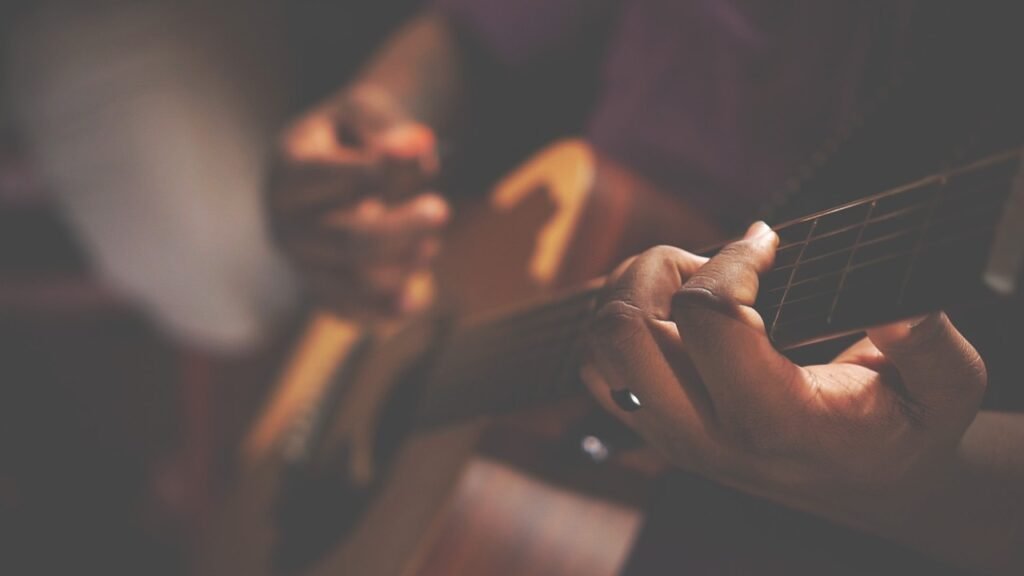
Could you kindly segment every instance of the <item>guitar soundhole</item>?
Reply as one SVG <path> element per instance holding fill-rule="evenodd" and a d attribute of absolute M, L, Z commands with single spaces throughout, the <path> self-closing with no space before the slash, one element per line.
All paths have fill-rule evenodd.
<path fill-rule="evenodd" d="M 341 463 L 348 462 L 349 455 L 347 446 L 332 466 L 289 466 L 284 474 L 275 512 L 277 538 L 274 543 L 273 568 L 275 574 L 290 574 L 304 571 L 346 537 L 358 522 L 372 498 L 372 488 L 359 488 L 351 483 L 347 467 Z"/>
<path fill-rule="evenodd" d="M 387 478 L 393 461 L 398 451 L 414 429 L 416 412 L 426 378 L 431 372 L 439 347 L 445 340 L 440 329 L 434 344 L 415 362 L 411 363 L 398 379 L 379 415 L 379 426 L 374 441 L 374 459 L 377 466 L 373 481 L 367 487 L 354 484 L 349 468 L 351 446 L 346 444 L 332 450 L 315 447 L 308 451 L 312 454 L 322 454 L 317 458 L 299 459 L 284 470 L 275 510 L 276 539 L 274 543 L 273 566 L 275 575 L 301 573 L 342 543 L 358 525 Z"/>

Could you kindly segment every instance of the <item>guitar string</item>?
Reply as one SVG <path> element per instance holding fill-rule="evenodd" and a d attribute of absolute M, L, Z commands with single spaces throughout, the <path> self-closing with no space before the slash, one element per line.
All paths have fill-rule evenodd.
<path fill-rule="evenodd" d="M 429 421 L 438 417 L 429 413 L 438 406 L 459 404 L 446 401 L 446 397 L 455 397 L 465 401 L 467 392 L 488 395 L 490 403 L 501 405 L 506 403 L 501 396 L 506 396 L 518 404 L 524 403 L 532 397 L 542 396 L 551 397 L 560 387 L 557 380 L 554 386 L 546 386 L 547 381 L 559 379 L 558 375 L 565 371 L 563 366 L 552 367 L 547 374 L 538 374 L 532 386 L 508 385 L 510 380 L 520 381 L 511 370 L 503 371 L 510 362 L 517 366 L 531 365 L 536 371 L 546 367 L 553 357 L 546 358 L 542 363 L 535 360 L 537 353 L 557 354 L 562 349 L 572 346 L 579 338 L 582 328 L 589 317 L 590 303 L 578 305 L 573 316 L 561 324 L 562 331 L 546 331 L 538 335 L 518 334 L 519 338 L 528 337 L 534 345 L 526 353 L 512 354 L 500 348 L 495 348 L 481 355 L 482 362 L 476 362 L 476 368 L 463 366 L 441 371 L 444 378 L 437 379 L 439 386 L 427 396 L 436 400 L 423 407 Z M 571 364 L 566 353 L 566 363 Z"/>
<path fill-rule="evenodd" d="M 559 318 L 551 316 L 567 303 L 555 301 L 549 304 L 532 310 L 523 315 L 510 318 L 504 322 L 500 322 L 489 328 L 499 335 L 507 336 L 507 329 L 528 331 L 535 334 L 539 325 L 559 323 Z M 902 231 L 863 242 L 862 246 L 880 243 L 908 233 L 908 231 Z M 815 281 L 840 273 L 842 270 L 829 272 L 806 278 L 802 278 L 793 285 Z M 860 224 L 848 227 L 847 229 L 863 228 L 871 224 L 888 219 L 889 214 L 866 220 Z M 799 263 L 804 264 L 851 250 L 850 248 L 845 248 L 818 256 Z M 570 300 L 580 298 L 585 300 L 591 296 L 587 290 L 569 296 Z M 806 245 L 826 236 L 820 235 L 799 243 Z M 773 271 L 797 267 L 797 263 L 772 269 Z M 954 217 L 936 221 L 933 225 L 958 219 Z M 905 210 L 901 213 L 921 209 L 916 206 Z M 920 226 L 915 229 L 922 232 L 929 226 Z M 768 288 L 768 291 L 778 291 L 778 287 Z M 853 268 L 863 267 L 865 263 L 860 263 Z M 539 322 L 530 321 L 536 316 Z M 779 247 L 780 251 L 786 247 Z M 933 199 L 929 197 L 928 202 Z"/>
<path fill-rule="evenodd" d="M 599 289 L 586 289 L 575 293 L 562 300 L 555 300 L 548 304 L 531 309 L 519 315 L 499 320 L 483 326 L 484 330 L 493 333 L 491 337 L 500 336 L 506 346 L 499 350 L 491 350 L 483 356 L 493 357 L 497 353 L 509 355 L 508 340 L 519 340 L 521 344 L 533 343 L 523 351 L 529 353 L 519 356 L 521 364 L 526 359 L 535 358 L 538 352 L 557 353 L 561 348 L 552 345 L 569 340 L 564 346 L 571 347 L 578 341 L 581 318 L 574 318 L 569 321 L 561 316 L 576 308 L 572 305 L 577 303 L 583 312 L 593 305 L 592 298 L 596 297 Z M 805 240 L 780 246 L 777 251 L 803 244 L 804 249 L 812 242 L 839 234 L 845 230 L 833 230 L 827 233 L 813 235 L 815 225 L 822 217 L 864 205 L 879 199 L 875 197 L 863 199 L 815 217 L 808 217 L 779 226 L 775 231 L 780 232 L 810 221 L 811 229 Z M 913 204 L 908 207 L 865 220 L 844 229 L 864 228 L 871 224 L 893 218 L 922 208 Z M 912 251 L 884 257 L 847 268 L 850 270 L 863 268 L 913 253 Z M 921 189 L 935 181 L 934 176 L 916 186 L 908 186 L 897 192 L 901 194 Z M 805 298 L 787 302 L 784 297 L 779 304 L 771 306 L 768 310 L 778 308 L 780 313 L 784 305 L 797 302 Z M 803 283 L 834 275 L 837 271 L 799 280 Z M 552 325 L 559 325 L 564 329 L 560 331 L 550 330 Z M 997 166 L 998 162 L 994 161 L 978 168 Z M 579 314 L 584 320 L 588 314 Z M 920 226 L 922 232 L 928 226 Z M 566 324 L 572 328 L 566 331 Z M 815 259 L 825 257 L 816 255 Z M 773 325 L 779 321 L 777 316 Z M 932 202 L 933 197 L 926 200 Z M 563 372 L 561 368 L 555 372 Z"/>
<path fill-rule="evenodd" d="M 865 217 L 865 221 L 858 230 L 857 236 L 851 249 L 849 255 L 841 273 L 839 284 L 831 304 L 825 323 L 831 325 L 835 311 L 847 277 L 851 269 L 851 264 L 861 243 L 862 238 L 875 209 L 879 206 L 877 201 L 872 201 Z M 786 302 L 784 296 L 779 307 Z"/>
<path fill-rule="evenodd" d="M 548 369 L 532 380 L 532 386 L 507 386 L 507 381 L 515 379 L 511 373 L 507 373 L 500 378 L 481 378 L 481 373 L 476 370 L 463 371 L 452 379 L 452 392 L 465 389 L 467 381 L 492 381 L 491 390 L 503 391 L 505 398 L 491 398 L 494 403 L 503 405 L 510 401 L 520 405 L 534 398 L 547 398 L 557 396 L 559 392 L 569 391 L 565 386 L 576 383 L 567 377 L 574 363 L 571 352 L 566 354 L 563 363 L 551 366 L 552 360 L 557 358 L 557 354 L 579 342 L 580 331 L 589 314 L 590 303 L 583 299 L 575 299 L 577 305 L 566 308 L 573 308 L 571 318 L 561 318 L 560 326 L 561 330 L 555 331 L 548 330 L 537 333 L 524 332 L 508 336 L 505 348 L 496 348 L 483 355 L 481 364 L 491 365 L 491 369 L 482 372 L 494 372 L 494 357 L 505 359 L 497 365 L 507 365 L 511 357 L 513 365 L 537 365 L 537 370 Z M 904 256 L 911 255 L 913 251 L 909 251 L 850 266 L 850 270 L 862 269 Z M 519 340 L 530 345 L 527 349 L 511 350 L 507 347 L 508 340 Z M 923 245 L 921 251 L 945 244 L 958 238 L 946 238 L 940 241 Z M 556 357 L 545 356 L 544 352 L 555 353 Z M 988 230 L 991 225 L 973 230 Z"/>
<path fill-rule="evenodd" d="M 868 247 L 887 242 L 903 236 L 909 236 L 916 232 L 925 232 L 930 228 L 934 228 L 949 223 L 969 222 L 969 216 L 979 216 L 976 212 L 965 217 L 955 217 L 927 222 L 866 241 L 860 243 L 859 248 Z M 842 248 L 801 261 L 800 265 L 804 266 L 825 260 L 852 250 L 853 246 Z M 838 269 L 807 277 L 793 283 L 792 286 L 796 286 L 825 278 L 842 272 L 842 269 Z M 766 287 L 762 285 L 759 291 L 763 294 L 778 292 L 783 286 Z M 791 269 L 796 264 L 789 264 L 771 269 L 769 273 Z M 994 223 L 995 215 L 981 213 L 982 216 L 989 217 Z M 952 229 L 953 234 L 965 228 Z M 990 209 L 999 206 L 986 206 Z"/>
<path fill-rule="evenodd" d="M 816 235 L 809 240 L 813 241 L 833 237 L 849 231 L 855 230 L 863 226 L 892 220 L 912 213 L 921 210 L 922 206 L 913 205 L 905 208 L 885 213 L 868 221 L 861 221 L 825 232 Z M 804 244 L 805 240 L 791 242 L 787 244 L 781 244 L 776 251 L 783 251 Z"/>
<path fill-rule="evenodd" d="M 534 380 L 532 386 L 496 386 L 498 390 L 508 389 L 508 398 L 520 406 L 532 399 L 551 398 L 572 390 L 568 386 L 578 384 L 569 377 L 575 359 L 571 353 L 566 355 L 562 364 L 556 367 L 544 366 L 552 369 Z M 588 316 L 586 305 L 581 305 L 577 311 L 577 317 L 563 325 L 563 331 L 524 335 L 534 341 L 533 351 L 544 351 L 553 349 L 552 344 L 558 342 L 562 349 L 578 345 L 580 332 Z M 975 228 L 951 238 L 945 238 L 939 241 L 923 244 L 918 252 L 924 252 L 968 235 L 972 232 L 986 231 L 991 229 L 992 225 Z M 907 251 L 851 266 L 849 270 L 858 270 L 874 266 L 900 257 L 913 255 L 914 251 Z M 518 354 L 516 363 L 526 364 L 536 357 L 532 354 Z M 798 300 L 770 307 L 767 310 L 798 302 Z M 496 353 L 508 353 L 507 348 L 505 351 L 495 350 Z M 779 327 L 787 322 L 778 322 Z M 841 292 L 837 290 L 826 293 Z M 780 320 L 786 319 L 780 316 Z"/>
<path fill-rule="evenodd" d="M 487 328 L 503 339 L 502 346 L 482 355 L 488 358 L 500 354 L 519 358 L 523 361 L 537 359 L 537 352 L 553 350 L 552 345 L 565 339 L 561 331 L 551 331 L 551 325 L 575 324 L 578 319 L 568 320 L 562 317 L 576 312 L 574 303 L 583 309 L 590 308 L 590 298 L 596 295 L 596 290 L 592 291 L 587 290 L 574 294 L 565 302 L 555 301 L 532 312 L 549 312 L 537 318 L 537 322 L 523 322 L 523 317 L 514 317 L 505 322 L 499 322 Z M 897 258 L 913 254 L 913 251 L 899 253 L 844 267 L 846 271 L 861 269 L 882 263 Z M 822 292 L 790 301 L 784 300 L 778 304 L 763 308 L 763 312 L 778 308 L 781 310 L 786 304 L 792 304 L 825 294 L 838 294 L 841 289 Z M 814 281 L 840 273 L 842 271 L 832 271 L 795 282 L 791 286 Z M 938 242 L 922 245 L 922 250 L 950 241 L 948 238 Z M 509 349 L 509 340 L 517 342 L 526 349 Z M 917 228 L 923 234 L 930 225 L 922 225 Z M 989 228 L 969 229 L 966 234 Z M 570 335 L 576 335 L 570 330 Z"/>
<path fill-rule="evenodd" d="M 942 191 L 948 188 L 937 188 L 935 194 L 927 198 L 920 199 L 918 203 L 895 211 L 885 213 L 868 220 L 845 226 L 815 235 L 805 240 L 795 241 L 781 245 L 777 248 L 777 252 L 787 250 L 806 243 L 828 238 L 863 227 L 897 218 L 914 212 L 926 210 L 936 196 L 940 196 Z M 988 202 L 974 203 L 972 206 L 975 211 L 991 208 L 990 204 L 999 202 L 999 198 Z M 783 232 L 794 225 L 776 228 L 776 232 Z M 848 208 L 859 207 L 869 203 L 852 206 Z M 801 222 L 795 225 L 807 223 Z"/>
<path fill-rule="evenodd" d="M 933 242 L 922 244 L 919 251 L 921 252 L 940 247 L 950 242 L 980 233 L 994 231 L 995 223 L 987 225 L 961 230 L 962 233 Z M 915 249 L 891 254 L 850 266 L 846 271 L 852 272 L 892 260 L 915 254 Z M 756 306 L 754 307 L 767 311 L 789 304 L 793 304 L 827 295 L 835 294 L 838 290 L 826 290 L 803 296 L 799 298 L 762 307 Z M 837 270 L 821 276 L 802 281 L 803 283 L 839 274 L 843 271 Z"/>
<path fill-rule="evenodd" d="M 963 165 L 948 171 L 935 173 L 915 181 L 835 207 L 777 225 L 774 229 L 779 232 L 838 213 L 867 204 L 873 201 L 887 199 L 926 188 L 934 184 L 946 185 L 952 180 L 967 176 L 976 175 L 990 169 L 1013 168 L 1021 159 L 1024 148 L 1017 147 L 1003 152 L 991 155 L 971 163 Z M 791 247 L 791 245 L 779 246 L 779 250 Z M 719 249 L 722 246 L 715 246 L 711 250 Z"/>
<path fill-rule="evenodd" d="M 585 321 L 589 318 L 589 309 L 593 303 L 581 298 L 573 298 L 577 306 L 565 306 L 575 309 L 571 319 L 562 318 L 561 331 L 544 330 L 539 333 L 520 332 L 509 339 L 526 339 L 534 344 L 531 353 L 516 355 L 516 364 L 521 365 L 533 364 L 530 360 L 536 360 L 536 352 L 554 352 L 562 349 L 555 346 L 556 342 L 563 347 L 571 347 L 579 342 L 579 337 Z M 539 374 L 534 380 L 534 385 L 529 387 L 517 386 L 508 386 L 505 377 L 497 380 L 489 387 L 491 391 L 497 391 L 518 405 L 522 405 L 533 399 L 557 397 L 560 391 L 564 393 L 572 390 L 569 386 L 576 386 L 575 379 L 567 379 L 568 374 L 574 364 L 572 354 L 566 354 L 565 361 L 562 365 L 553 368 L 546 374 Z M 473 381 L 480 382 L 480 373 L 474 370 L 469 373 L 453 374 L 447 392 L 457 394 Z M 856 266 L 855 268 L 862 268 L 911 254 L 908 252 L 883 258 Z M 502 354 L 509 358 L 507 349 L 493 349 L 487 356 Z M 928 248 L 948 243 L 950 239 L 928 244 Z M 597 290 L 593 290 L 587 295 L 596 297 Z M 503 404 L 498 397 L 493 399 L 497 405 Z"/>
<path fill-rule="evenodd" d="M 998 154 L 952 171 L 927 177 L 917 182 L 859 200 L 817 215 L 813 215 L 779 225 L 776 229 L 776 233 L 781 233 L 798 225 L 818 221 L 822 218 L 842 211 L 864 205 L 877 200 L 915 191 L 954 175 L 962 175 L 975 174 L 986 168 L 999 168 L 1002 162 L 1017 158 L 1020 149 Z M 516 322 L 521 320 L 526 321 L 536 316 L 543 320 L 549 318 L 552 310 L 562 306 L 564 302 L 579 298 L 585 299 L 590 297 L 591 289 L 584 289 L 572 293 L 563 300 L 555 300 L 549 303 L 529 309 L 515 316 L 498 320 L 507 326 L 506 321 Z M 777 248 L 777 252 L 799 245 L 806 244 L 827 236 L 832 237 L 837 231 L 831 231 L 820 235 L 809 235 L 805 240 L 784 245 Z M 845 229 L 849 230 L 869 225 L 888 219 L 889 212 Z M 787 265 L 772 270 L 783 269 L 793 265 Z M 700 252 L 706 255 L 715 250 Z M 955 220 L 956 216 L 942 221 Z M 927 198 L 924 202 L 929 202 L 932 198 Z M 912 209 L 920 209 L 919 205 Z M 924 204 L 919 199 L 918 204 Z M 819 255 L 815 259 L 823 257 Z"/>

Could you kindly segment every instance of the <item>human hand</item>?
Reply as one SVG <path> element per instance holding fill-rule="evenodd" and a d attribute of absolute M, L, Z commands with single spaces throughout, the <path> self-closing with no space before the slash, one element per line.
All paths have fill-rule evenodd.
<path fill-rule="evenodd" d="M 588 353 L 580 374 L 596 398 L 678 465 L 746 491 L 848 523 L 863 524 L 875 503 L 891 504 L 911 497 L 952 463 L 962 436 L 976 414 L 987 382 L 986 370 L 979 356 L 942 313 L 869 330 L 867 336 L 826 365 L 798 367 L 773 348 L 754 306 L 760 274 L 770 269 L 779 237 L 761 223 L 753 225 L 744 239 L 728 246 L 710 260 L 670 247 L 657 247 L 622 265 L 611 276 L 588 340 Z M 610 391 L 630 390 L 642 406 L 633 412 L 624 410 L 612 399 Z"/>
<path fill-rule="evenodd" d="M 335 311 L 354 318 L 378 318 L 408 312 L 425 304 L 412 290 L 410 280 L 416 272 L 426 269 L 439 250 L 439 234 L 449 217 L 448 205 L 438 194 L 424 190 L 425 183 L 438 172 L 438 161 L 433 131 L 405 116 L 384 92 L 365 87 L 349 92 L 340 103 L 324 104 L 298 120 L 283 135 L 276 158 L 269 199 L 273 230 L 314 297 Z"/>

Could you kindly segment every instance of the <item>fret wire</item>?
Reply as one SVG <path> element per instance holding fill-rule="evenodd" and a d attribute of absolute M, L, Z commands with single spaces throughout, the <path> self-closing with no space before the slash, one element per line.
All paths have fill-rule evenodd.
<path fill-rule="evenodd" d="M 869 206 L 865 219 L 859 231 L 852 247 L 846 263 L 841 273 L 839 284 L 834 297 L 830 306 L 829 312 L 826 318 L 826 324 L 831 325 L 833 320 L 834 314 L 836 308 L 852 262 L 860 243 L 860 241 L 873 213 L 877 206 L 877 201 L 873 201 Z M 784 300 L 780 304 L 780 311 L 781 305 L 785 303 Z"/>
<path fill-rule="evenodd" d="M 859 246 L 863 247 L 887 241 L 897 237 L 911 233 L 919 229 L 913 228 L 909 228 L 895 232 L 866 241 L 862 242 Z M 842 253 L 852 248 L 847 247 L 802 260 L 801 264 L 813 263 Z M 931 225 L 933 226 L 955 221 L 961 219 L 959 215 L 948 218 L 936 220 L 932 220 Z M 997 202 L 977 204 L 975 208 L 987 209 L 1001 203 Z M 773 268 L 772 272 L 782 270 L 786 270 L 795 266 L 795 263 Z M 784 286 L 778 286 L 767 289 L 767 292 L 776 292 L 782 289 Z M 811 278 L 815 279 L 830 275 L 840 271 L 837 271 Z M 807 281 L 805 279 L 792 284 L 796 286 Z M 878 220 L 867 223 L 872 224 Z"/>
<path fill-rule="evenodd" d="M 523 362 L 521 358 L 543 358 L 546 363 L 554 362 L 553 381 L 548 385 L 547 373 L 538 376 L 533 394 L 557 393 L 574 385 L 569 373 L 578 359 L 581 333 L 599 290 L 591 287 L 544 305 L 523 308 L 517 313 L 489 314 L 459 328 L 465 338 L 476 339 L 486 359 L 505 358 L 504 367 Z M 778 232 L 811 222 L 804 240 L 779 246 L 778 250 L 801 246 L 789 275 L 772 322 L 771 334 L 775 335 L 782 307 L 804 299 L 789 300 L 789 291 L 801 282 L 794 282 L 796 268 L 814 259 L 804 260 L 805 251 L 812 241 L 833 236 L 851 230 L 849 226 L 816 235 L 822 217 L 946 180 L 952 176 L 976 171 L 1011 159 L 1018 161 L 1021 149 L 989 157 L 964 167 L 927 177 L 906 185 L 775 226 Z M 923 230 L 914 251 L 886 256 L 851 266 L 855 251 L 869 244 L 863 241 L 864 230 L 868 224 L 898 217 L 920 209 L 916 204 L 875 216 L 875 205 L 862 223 L 843 274 L 910 254 L 919 254 L 933 247 L 949 242 L 949 237 L 932 243 L 923 241 L 927 233 Z M 490 375 L 481 362 L 450 362 L 436 372 L 435 376 L 448 376 L 448 382 L 429 382 L 429 386 L 440 386 L 445 396 L 458 394 L 464 387 Z M 488 394 L 505 395 L 521 389 L 503 381 L 502 387 L 490 386 L 481 387 L 472 397 L 483 395 L 482 401 L 486 401 Z M 518 351 L 530 353 L 508 361 L 509 340 L 514 341 Z M 935 226 L 933 206 L 923 228 Z M 492 345 L 499 340 L 507 346 L 500 350 Z M 539 370 L 547 371 L 547 367 L 531 362 Z M 990 227 L 971 229 L 968 234 Z M 443 408 L 444 404 L 436 404 L 433 409 Z M 820 279 L 835 273 L 816 276 Z M 870 242 L 885 241 L 884 237 Z"/>
<path fill-rule="evenodd" d="M 996 167 L 1000 164 L 1008 161 L 1019 162 L 1023 147 L 1018 147 L 986 157 L 966 165 L 950 170 L 933 174 L 901 186 L 894 187 L 885 191 L 852 201 L 842 205 L 782 223 L 774 228 L 778 231 L 816 220 L 828 215 L 883 199 L 919 189 L 932 184 L 943 183 L 954 177 L 976 172 L 984 169 Z"/>
<path fill-rule="evenodd" d="M 931 223 L 938 205 L 941 201 L 943 194 L 947 189 L 945 186 L 940 186 L 930 201 L 924 223 L 921 228 L 917 239 L 911 252 L 910 261 L 901 283 L 900 293 L 896 304 L 902 304 L 904 299 L 906 290 L 913 271 L 914 266 L 919 255 L 923 247 L 927 231 Z"/>
<path fill-rule="evenodd" d="M 890 212 L 889 212 L 867 221 L 849 225 L 803 240 L 781 245 L 777 248 L 777 251 L 785 250 L 806 243 L 835 236 L 863 226 L 886 221 L 926 208 L 922 205 L 915 205 Z"/>
<path fill-rule="evenodd" d="M 803 240 L 779 246 L 776 251 L 788 249 L 805 243 L 834 236 L 849 231 L 863 224 L 854 224 L 826 233 L 818 235 L 808 240 Z M 889 213 L 884 214 L 865 223 L 868 225 L 883 222 L 890 219 L 928 208 L 927 206 L 921 205 L 902 209 Z M 974 205 L 974 210 L 982 210 L 994 205 L 1001 204 L 1002 200 L 998 199 L 990 202 L 984 202 Z M 947 218 L 937 221 L 940 223 L 957 219 L 955 216 L 951 218 Z M 832 252 L 814 258 L 819 258 L 835 254 L 836 252 Z M 785 269 L 792 265 L 792 264 L 775 268 L 778 269 Z M 814 259 L 808 259 L 803 262 L 811 261 Z"/>
<path fill-rule="evenodd" d="M 857 226 L 866 227 L 866 225 L 885 220 L 921 209 L 919 205 L 871 218 L 869 210 L 869 218 L 860 224 L 845 227 L 841 230 L 813 236 L 813 228 L 809 232 L 810 238 L 792 245 L 801 244 L 806 246 L 810 242 L 833 235 L 842 231 L 847 231 Z M 566 301 L 554 303 L 544 307 L 544 311 L 550 312 L 551 308 L 564 309 L 566 304 L 574 304 L 578 301 L 582 301 L 582 306 L 587 306 L 586 301 L 593 296 L 596 291 L 590 290 L 584 290 L 569 296 Z M 894 238 L 913 231 L 913 229 L 907 231 L 901 231 L 866 241 L 861 241 L 862 233 L 858 235 L 858 240 L 854 245 L 862 247 L 890 240 Z M 781 289 L 786 289 L 829 276 L 838 272 L 833 272 L 804 279 L 797 282 L 791 282 L 796 273 L 790 275 L 786 286 L 768 289 L 770 291 L 777 291 Z M 847 251 L 851 251 L 851 260 L 856 250 L 852 247 L 831 252 L 808 259 L 798 258 L 799 264 L 804 264 L 826 258 Z M 532 313 L 527 317 L 512 317 L 512 327 L 518 329 L 526 329 L 537 328 L 526 321 L 538 314 Z M 536 318 L 543 323 L 557 324 L 560 319 L 554 319 L 549 315 Z M 487 326 L 492 329 L 506 329 L 510 327 L 507 323 L 503 322 L 496 326 Z M 774 269 L 781 270 L 789 268 L 796 268 L 796 264 L 792 264 Z M 930 205 L 929 214 L 930 218 L 934 216 L 934 207 Z M 794 301 L 784 300 L 788 302 L 799 302 L 806 298 L 801 298 Z M 778 306 L 774 305 L 768 309 Z M 953 219 L 943 219 L 947 221 Z M 923 236 L 923 226 L 921 230 Z"/>
<path fill-rule="evenodd" d="M 806 250 L 808 244 L 804 243 L 799 252 L 793 268 L 790 272 L 780 303 L 784 303 L 792 284 L 797 266 L 800 262 Z M 783 306 L 780 305 L 775 314 L 771 324 L 771 329 L 769 332 L 769 337 L 773 337 L 775 332 L 775 327 L 778 321 Z M 808 231 L 807 238 L 812 237 L 817 225 L 820 220 L 816 218 L 812 223 Z"/>
<path fill-rule="evenodd" d="M 577 312 L 577 308 L 588 308 L 592 303 L 591 301 L 597 290 L 585 290 L 573 294 L 564 300 L 542 307 L 542 310 L 537 310 L 525 317 L 513 317 L 505 322 L 500 322 L 496 325 L 487 327 L 492 331 L 501 332 L 503 328 L 515 328 L 517 338 L 524 336 L 518 333 L 534 328 L 532 332 L 525 335 L 533 338 L 534 348 L 540 348 L 543 352 L 543 348 L 560 339 L 558 334 L 537 339 L 534 335 L 537 331 L 538 325 L 549 330 L 551 325 L 558 325 L 563 321 L 560 316 L 569 312 Z M 919 208 L 913 207 L 900 210 L 877 217 L 873 217 L 874 206 L 865 221 L 861 223 L 862 229 L 859 235 L 859 241 L 855 242 L 855 246 L 864 246 L 874 242 L 881 242 L 906 232 L 900 232 L 878 238 L 868 242 L 860 242 L 865 224 L 888 219 L 899 215 L 908 213 Z M 802 242 L 805 248 L 807 244 L 815 239 L 823 238 L 834 234 L 835 232 L 814 236 L 817 226 L 817 222 L 813 222 L 811 228 L 808 232 L 808 239 Z M 795 270 L 790 275 L 789 281 L 786 288 L 787 292 L 794 286 L 833 274 L 821 275 L 797 282 L 792 281 L 795 276 Z M 896 256 L 887 257 L 874 260 L 851 267 L 850 269 L 857 269 L 877 263 L 893 257 L 903 256 L 910 253 L 901 253 Z M 782 303 L 772 307 L 778 307 L 775 323 L 784 304 L 802 301 L 805 297 L 794 301 L 788 300 L 788 295 L 784 295 Z M 557 309 L 559 318 L 553 319 L 550 314 L 542 317 L 532 318 L 540 313 L 552 311 Z M 811 259 L 803 260 L 803 249 L 798 260 L 798 264 L 804 264 L 825 256 L 819 256 Z M 537 350 L 520 350 L 516 352 L 532 352 L 526 356 L 534 356 Z M 850 249 L 852 258 L 856 248 Z M 507 353 L 509 349 L 507 345 L 503 350 Z"/>
<path fill-rule="evenodd" d="M 922 252 L 928 249 L 946 244 L 961 237 L 984 231 L 994 230 L 995 224 L 990 224 L 969 229 L 963 234 L 945 238 L 939 241 L 923 244 L 921 248 Z M 866 262 L 860 263 L 850 267 L 849 271 L 854 271 L 858 270 L 894 259 L 912 255 L 914 251 L 910 250 L 880 257 Z M 786 304 L 794 304 L 811 299 L 834 293 L 834 289 L 816 293 L 786 302 Z M 781 303 L 763 307 L 761 310 L 766 312 L 781 306 Z M 833 275 L 835 272 L 825 275 L 820 277 Z"/>
<path fill-rule="evenodd" d="M 886 242 L 913 232 L 913 228 L 892 233 L 867 241 L 862 242 L 859 247 L 865 247 L 880 243 Z M 830 252 L 801 261 L 801 264 L 809 264 L 835 256 L 851 250 L 852 246 Z M 813 281 L 833 275 L 841 273 L 843 270 L 837 270 L 807 278 L 792 283 L 792 287 L 799 286 L 808 282 Z M 767 293 L 777 292 L 786 286 L 777 286 L 766 290 Z M 770 271 L 785 270 L 794 267 L 794 265 L 788 265 L 774 268 Z"/>

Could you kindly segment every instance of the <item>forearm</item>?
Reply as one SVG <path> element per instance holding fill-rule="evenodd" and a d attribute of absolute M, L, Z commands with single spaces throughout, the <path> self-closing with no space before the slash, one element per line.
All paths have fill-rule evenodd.
<path fill-rule="evenodd" d="M 349 88 L 359 90 L 382 90 L 411 118 L 424 123 L 443 135 L 451 130 L 455 112 L 460 108 L 465 92 L 466 73 L 458 39 L 451 26 L 443 16 L 425 11 L 400 28 L 373 57 Z"/>
<path fill-rule="evenodd" d="M 920 486 L 907 486 L 906 494 L 898 497 L 898 501 L 886 503 L 854 521 L 869 530 L 935 557 L 969 568 L 999 574 L 1024 574 L 1024 440 L 1024 414 L 981 412 L 962 439 L 956 462 L 948 474 L 938 475 L 933 483 L 922 482 Z"/>

